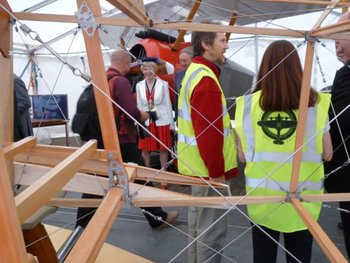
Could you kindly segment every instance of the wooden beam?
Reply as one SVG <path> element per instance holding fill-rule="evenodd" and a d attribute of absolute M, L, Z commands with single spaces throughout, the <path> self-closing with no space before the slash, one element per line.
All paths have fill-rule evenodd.
<path fill-rule="evenodd" d="M 134 2 L 131 0 L 107 0 L 107 1 L 133 20 L 137 23 L 142 26 L 151 26 L 151 21 L 146 14 L 142 9 L 140 9 L 139 5 Z"/>
<path fill-rule="evenodd" d="M 64 263 L 89 262 L 93 263 L 96 259 L 101 248 L 115 220 L 117 215 L 123 204 L 122 197 L 123 199 L 123 190 L 118 188 L 112 188 L 107 194 L 103 201 L 99 207 L 91 220 L 66 259 Z"/>
<path fill-rule="evenodd" d="M 328 15 L 332 12 L 334 7 L 338 4 L 340 0 L 331 0 L 331 4 L 327 6 L 325 10 L 324 10 L 319 18 L 315 24 L 314 23 L 313 30 L 314 30 L 320 27 L 322 23 Z"/>
<path fill-rule="evenodd" d="M 27 255 L 24 241 L 22 233 L 20 226 L 20 222 L 18 218 L 15 204 L 12 191 L 12 186 L 10 182 L 9 177 L 8 171 L 3 152 L 3 149 L 0 145 L 0 194 L 1 198 L 0 207 L 0 231 L 1 235 L 0 242 L 0 257 L 2 262 L 27 262 Z"/>
<path fill-rule="evenodd" d="M 327 193 L 322 194 L 309 194 L 305 195 L 301 194 L 301 200 L 304 202 L 334 202 L 349 201 L 350 199 L 350 193 Z"/>
<path fill-rule="evenodd" d="M 49 145 L 38 145 L 35 147 L 30 149 L 25 152 L 14 157 L 14 161 L 53 167 L 60 163 L 64 159 L 78 149 L 77 147 L 53 146 Z M 84 162 L 84 163 L 79 170 L 80 172 L 84 172 L 102 175 L 108 175 L 108 161 L 110 156 L 116 157 L 118 152 L 114 151 L 101 150 L 99 148 L 88 160 Z"/>
<path fill-rule="evenodd" d="M 61 207 L 76 207 L 74 208 L 83 207 L 95 207 L 97 208 L 102 203 L 103 199 L 83 198 L 84 199 L 78 198 L 80 199 L 72 198 L 53 198 L 46 204 L 50 206 Z"/>
<path fill-rule="evenodd" d="M 94 85 L 94 93 L 103 140 L 105 149 L 115 151 L 119 154 L 115 157 L 123 169 L 124 169 L 121 155 L 117 131 L 112 104 L 102 93 L 98 91 Z M 91 37 L 84 31 L 83 35 L 86 47 L 90 70 L 93 82 L 105 92 L 110 99 L 110 92 L 106 74 L 105 73 L 105 67 L 101 47 L 99 32 L 97 29 Z M 85 2 L 90 8 L 94 16 L 101 16 L 101 9 L 99 1 L 91 0 L 77 0 L 78 9 Z"/>
<path fill-rule="evenodd" d="M 132 203 L 139 207 L 152 207 L 156 206 L 171 207 L 176 207 L 183 206 L 187 207 L 191 206 L 211 208 L 217 208 L 226 209 L 230 208 L 233 204 L 237 205 L 256 204 L 279 203 L 284 202 L 287 198 L 284 196 L 249 196 L 245 197 L 241 196 L 225 196 L 225 200 L 223 197 L 202 197 L 184 196 L 186 197 L 178 196 L 170 196 L 165 193 L 161 197 L 159 192 L 153 197 L 152 189 L 148 189 L 146 193 L 140 192 L 133 198 Z M 160 189 L 155 190 L 168 192 Z M 143 196 L 141 198 L 139 194 Z"/>
<path fill-rule="evenodd" d="M 9 50 L 11 49 L 12 43 L 10 36 L 12 33 L 12 27 L 10 24 L 10 15 L 2 8 L 0 8 L 0 33 L 2 37 L 1 36 L 0 43 L 0 52 L 2 56 L 6 58 L 10 58 Z M 12 10 L 7 0 L 1 0 L 0 2 L 2 6 L 6 8 L 8 11 L 12 12 Z"/>
<path fill-rule="evenodd" d="M 337 263 L 348 262 L 338 249 L 334 244 L 316 221 L 298 199 L 292 198 L 291 200 L 294 207 L 301 218 L 311 233 L 322 250 L 326 255 L 330 262 Z"/>
<path fill-rule="evenodd" d="M 240 26 L 234 26 L 220 25 L 200 23 L 177 22 L 175 23 L 154 23 L 153 28 L 162 29 L 174 29 L 190 31 L 215 32 L 231 33 L 240 34 L 266 35 L 279 36 L 284 36 L 304 38 L 308 30 L 301 31 L 303 30 L 272 29 L 274 28 L 263 28 Z"/>
<path fill-rule="evenodd" d="M 13 74 L 13 62 L 12 57 L 9 53 L 12 47 L 12 27 L 9 21 L 10 17 L 8 13 L 2 8 L 0 8 L 0 32 L 1 36 L 0 41 L 0 74 L 1 84 L 3 88 L 0 89 L 0 96 L 1 100 L 0 107 L 0 129 L 1 133 L 0 138 L 2 145 L 7 144 L 13 141 Z M 11 11 L 11 8 L 6 0 L 0 0 L 0 3 L 7 9 Z"/>
<path fill-rule="evenodd" d="M 311 87 L 310 83 L 311 79 L 313 62 L 314 50 L 314 43 L 309 41 L 308 41 L 306 49 L 306 56 L 304 66 L 304 70 L 303 74 L 301 91 L 299 105 L 299 111 L 297 124 L 296 137 L 294 151 L 296 151 L 293 157 L 292 172 L 291 177 L 290 192 L 293 193 L 297 192 L 298 186 L 300 168 L 303 152 L 301 148 L 304 143 L 304 133 L 306 125 L 307 113 L 308 105 L 309 101 L 310 87 Z"/>
<path fill-rule="evenodd" d="M 312 31 L 311 34 L 312 37 L 324 37 L 330 34 L 334 34 L 338 33 L 349 32 L 350 28 L 350 20 L 346 20 L 346 21 L 336 23 L 336 24 L 331 25 L 319 28 Z"/>
<path fill-rule="evenodd" d="M 96 149 L 97 144 L 95 140 L 91 140 L 63 161 L 57 166 L 53 168 L 33 184 L 27 188 L 17 196 L 15 198 L 19 220 L 22 223 L 34 213 L 38 209 L 49 201 L 73 176 L 78 170 L 81 165 Z"/>
<path fill-rule="evenodd" d="M 196 0 L 198 1 L 194 1 L 193 5 L 187 17 L 186 21 L 188 22 L 192 21 L 195 15 L 198 10 L 201 3 L 201 0 Z M 180 30 L 177 38 L 175 42 L 172 47 L 173 50 L 178 50 L 179 47 L 182 41 L 183 43 L 184 39 L 184 35 L 186 34 L 186 30 Z"/>
<path fill-rule="evenodd" d="M 169 172 L 155 169 L 147 167 L 139 166 L 130 164 L 126 164 L 126 167 L 128 167 L 136 169 L 136 175 L 135 179 L 146 180 L 150 180 L 156 182 L 162 182 L 172 184 L 191 185 L 203 187 L 209 187 L 205 180 L 195 177 L 193 177 L 176 173 Z M 211 186 L 219 188 L 224 188 L 228 185 L 213 182 L 209 182 Z"/>
<path fill-rule="evenodd" d="M 160 23 L 159 22 L 153 24 L 152 28 L 157 29 L 179 30 L 192 31 L 202 31 L 219 32 L 241 34 L 265 35 L 280 36 L 299 37 L 303 38 L 309 30 L 291 30 L 283 29 L 263 28 L 240 26 L 214 25 L 212 24 L 196 23 L 179 22 L 173 23 L 164 22 Z M 27 20 L 53 22 L 60 22 L 77 23 L 77 18 L 74 16 L 61 15 L 49 14 L 36 14 L 18 13 L 14 13 L 17 15 L 18 19 Z M 95 15 L 95 19 L 97 23 L 105 25 L 125 26 L 140 27 L 140 25 L 136 23 L 129 19 L 115 18 L 106 18 L 99 16 Z"/>
<path fill-rule="evenodd" d="M 229 23 L 230 26 L 236 25 L 235 24 L 237 20 L 237 13 L 234 12 L 234 14 L 233 12 L 230 20 Z M 226 41 L 229 41 L 231 33 L 227 32 L 226 35 Z"/>
<path fill-rule="evenodd" d="M 78 23 L 78 20 L 76 16 L 70 15 L 47 14 L 31 13 L 15 12 L 14 15 L 17 19 L 25 21 L 51 22 L 66 23 Z M 134 21 L 129 18 L 117 18 L 109 17 L 95 16 L 94 18 L 96 22 L 96 23 L 106 25 L 123 26 L 127 26 L 138 27 L 141 26 Z"/>
<path fill-rule="evenodd" d="M 87 193 L 91 194 L 104 196 L 110 187 L 109 183 L 107 178 L 90 174 L 76 173 L 73 178 L 70 179 L 68 183 L 65 184 L 62 190 L 75 192 L 82 193 Z M 52 168 L 30 164 L 14 163 L 14 183 L 20 185 L 29 186 L 33 184 L 47 174 Z"/>
<path fill-rule="evenodd" d="M 10 159 L 12 160 L 13 157 L 35 146 L 37 142 L 35 137 L 27 137 L 23 139 L 17 142 L 15 142 L 5 147 L 4 150 L 5 158 L 9 160 Z"/>

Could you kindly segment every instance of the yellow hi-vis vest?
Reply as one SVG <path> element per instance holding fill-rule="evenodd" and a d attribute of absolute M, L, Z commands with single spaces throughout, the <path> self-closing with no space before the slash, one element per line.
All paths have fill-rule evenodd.
<path fill-rule="evenodd" d="M 256 196 L 286 195 L 290 190 L 290 184 L 294 149 L 295 145 L 298 110 L 286 112 L 264 112 L 260 107 L 259 103 L 261 91 L 252 94 L 237 98 L 235 124 L 235 128 L 241 142 L 246 161 L 246 166 L 245 170 L 247 195 Z M 328 118 L 328 110 L 330 103 L 330 94 L 319 94 L 319 99 L 316 105 L 308 108 L 304 142 L 302 149 L 302 160 L 300 170 L 298 189 L 298 194 L 316 194 L 323 193 L 323 183 L 324 171 L 322 161 L 323 146 L 322 141 L 324 131 Z M 248 214 L 254 222 L 274 230 L 286 233 L 307 229 L 290 202 L 281 203 L 248 205 Z M 304 206 L 317 221 L 321 208 L 321 202 L 313 203 L 302 202 Z"/>
<path fill-rule="evenodd" d="M 209 77 L 214 79 L 221 91 L 223 123 L 223 134 L 224 138 L 223 153 L 225 165 L 225 172 L 237 167 L 237 153 L 235 145 L 235 140 L 229 116 L 226 105 L 226 100 L 216 76 L 211 69 L 204 65 L 195 63 L 191 63 L 187 70 L 183 79 L 178 101 L 178 141 L 177 145 L 178 155 L 178 171 L 182 174 L 193 176 L 209 177 L 208 170 L 203 161 L 200 155 L 195 135 L 192 124 L 190 99 L 193 91 L 200 80 L 204 77 Z"/>

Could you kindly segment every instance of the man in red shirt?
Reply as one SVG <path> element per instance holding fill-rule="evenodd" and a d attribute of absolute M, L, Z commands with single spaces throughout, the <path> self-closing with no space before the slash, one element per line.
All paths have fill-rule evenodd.
<path fill-rule="evenodd" d="M 221 88 L 219 81 L 220 70 L 216 64 L 223 63 L 225 59 L 224 54 L 228 47 L 227 41 L 224 33 L 206 32 L 192 32 L 192 44 L 194 56 L 190 65 L 185 74 L 179 96 L 178 107 L 178 167 L 181 174 L 192 176 L 201 177 L 214 182 L 230 184 L 232 178 L 238 175 L 235 141 L 226 105 L 226 100 Z M 194 243 L 189 247 L 188 262 L 220 262 L 221 258 L 220 254 L 225 242 L 228 223 L 227 216 L 222 217 L 219 222 L 213 223 L 223 215 L 225 211 L 220 209 L 191 207 L 188 211 L 188 230 L 190 237 L 190 243 Z M 192 186 L 192 196 L 218 196 L 218 190 L 223 196 L 228 194 L 226 189 L 217 189 Z M 194 238 L 201 242 L 193 242 Z"/>

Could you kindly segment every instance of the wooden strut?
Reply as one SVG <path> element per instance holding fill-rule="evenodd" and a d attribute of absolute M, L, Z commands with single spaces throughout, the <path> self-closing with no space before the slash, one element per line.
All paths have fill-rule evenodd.
<path fill-rule="evenodd" d="M 29 187 L 14 200 L 11 191 L 10 177 L 7 171 L 6 160 L 16 158 L 22 161 L 29 156 L 29 152 L 38 152 L 32 159 L 41 165 L 45 157 L 42 152 L 52 150 L 50 147 L 36 146 L 35 140 L 30 138 L 11 145 L 4 150 L 0 149 L 1 180 L 0 187 L 0 193 L 3 201 L 0 207 L 0 212 L 9 216 L 0 218 L 0 228 L 6 244 L 0 241 L 1 245 L 0 256 L 7 262 L 26 262 L 27 256 L 19 225 L 23 221 L 41 206 L 55 201 L 52 197 L 67 182 L 75 175 L 78 179 L 67 184 L 73 189 L 77 189 L 81 178 L 90 183 L 97 178 L 90 175 L 77 173 L 79 171 L 93 171 L 94 164 L 98 164 L 102 174 L 106 172 L 108 150 L 117 159 L 132 180 L 139 177 L 148 178 L 155 171 L 140 168 L 124 166 L 121 158 L 117 133 L 114 125 L 109 124 L 114 122 L 112 107 L 99 92 L 95 93 L 103 137 L 107 151 L 96 151 L 96 142 L 90 142 L 78 149 L 69 148 L 53 150 L 52 154 L 58 156 L 52 161 L 46 159 L 49 163 L 47 167 L 30 167 L 34 170 L 44 169 L 36 181 L 28 183 Z M 106 195 L 84 233 L 79 240 L 66 262 L 93 262 L 108 233 L 115 218 L 123 203 L 123 190 L 112 188 Z M 281 36 L 302 37 L 306 35 L 329 38 L 349 31 L 349 21 L 321 28 L 321 18 L 312 31 L 300 30 L 291 31 L 283 29 L 269 29 L 231 26 L 209 25 L 183 22 L 171 24 L 155 23 L 153 27 L 159 29 L 170 29 L 226 32 L 244 34 L 276 35 Z M 159 203 L 159 199 L 164 199 L 163 204 L 170 205 L 188 205 L 194 202 L 200 205 L 211 207 L 225 207 L 222 198 L 213 199 L 192 199 L 184 195 L 147 187 L 130 183 L 131 191 L 138 191 L 138 195 L 134 199 L 135 204 L 145 206 L 153 206 Z M 101 17 L 99 2 L 94 0 L 85 0 L 93 12 L 97 23 L 124 26 L 143 26 L 150 23 L 142 8 L 138 8 L 135 14 L 130 8 L 131 0 L 116 1 L 108 1 L 115 5 L 123 5 L 124 10 L 132 19 L 114 19 Z M 301 204 L 299 199 L 291 198 L 293 205 L 331 262 L 345 262 L 344 258 L 319 226 Z M 84 32 L 84 37 L 93 81 L 109 95 L 108 83 L 105 75 L 100 73 L 105 71 L 101 52 L 98 31 L 90 39 Z M 308 43 L 305 68 L 300 105 L 300 111 L 306 111 L 305 102 L 309 94 L 313 46 Z M 41 21 L 77 22 L 77 17 L 48 14 L 37 14 L 15 13 L 18 18 Z M 4 121 L 4 114 L 11 113 L 11 108 L 2 103 L 1 108 L 0 126 L 6 134 L 2 134 L 2 143 L 10 142 L 11 133 L 4 127 L 12 127 L 11 123 Z M 12 63 L 4 58 L 6 54 L 0 59 L 1 73 L 1 80 L 7 80 L 6 84 L 12 83 Z M 330 199 L 334 201 L 349 200 L 349 194 L 339 194 L 337 195 L 311 195 L 303 196 L 304 200 L 318 201 Z M 294 158 L 291 186 L 291 192 L 296 191 L 301 158 L 301 153 L 297 152 Z M 8 47 L 11 39 L 11 30 L 6 16 L 5 30 L 0 41 L 0 47 Z M 248 196 L 241 202 L 280 202 L 282 197 L 276 197 L 252 198 Z M 287 1 L 268 0 L 264 2 L 290 2 L 297 3 L 331 5 L 330 1 Z M 306 123 L 298 123 L 296 149 L 302 145 L 303 131 Z M 2 91 L 2 100 L 11 103 L 10 95 L 12 90 Z M 349 3 L 343 2 L 335 4 L 344 7 L 348 7 Z M 21 183 L 32 178 L 28 176 L 19 179 Z M 238 202 L 240 197 L 233 197 L 231 202 Z M 0 0 L 5 6 L 9 6 L 6 0 Z M 78 8 L 84 0 L 77 0 Z M 304 118 L 305 113 L 300 113 L 299 118 Z M 164 179 L 169 175 L 164 172 Z M 100 181 L 107 182 L 106 177 Z M 97 188 L 90 186 L 91 191 Z M 195 181 L 187 182 L 192 185 Z M 56 199 L 56 204 L 61 201 Z"/>

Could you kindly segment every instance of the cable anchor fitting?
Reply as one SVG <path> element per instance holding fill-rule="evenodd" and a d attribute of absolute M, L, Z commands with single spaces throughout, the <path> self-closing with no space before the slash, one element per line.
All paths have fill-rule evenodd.
<path fill-rule="evenodd" d="M 84 30 L 89 37 L 92 38 L 95 32 L 98 27 L 97 23 L 95 21 L 93 13 L 90 8 L 88 4 L 85 2 L 83 2 L 79 8 L 79 10 L 75 12 L 75 16 L 76 16 L 79 22 L 80 27 Z"/>
<path fill-rule="evenodd" d="M 129 207 L 130 205 L 130 199 L 131 201 L 129 194 L 129 178 L 127 173 L 126 172 L 118 162 L 114 159 L 110 159 L 108 176 L 109 180 L 109 184 L 111 188 L 114 187 L 123 188 L 124 190 L 124 201 Z"/>

